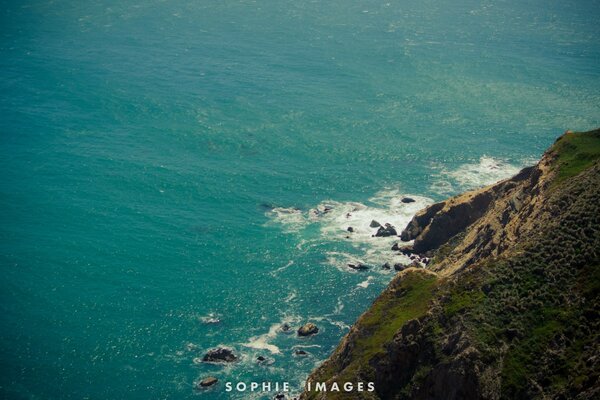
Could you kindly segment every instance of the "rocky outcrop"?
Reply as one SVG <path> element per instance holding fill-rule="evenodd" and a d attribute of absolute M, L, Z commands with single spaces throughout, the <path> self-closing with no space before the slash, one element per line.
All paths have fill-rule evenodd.
<path fill-rule="evenodd" d="M 380 226 L 375 235 L 377 237 L 383 237 L 396 236 L 397 234 L 395 227 L 388 223 L 386 223 L 385 226 Z"/>
<path fill-rule="evenodd" d="M 297 332 L 298 336 L 302 336 L 304 337 L 313 335 L 319 332 L 319 329 L 315 324 L 311 323 L 307 323 L 299 328 Z"/>
<path fill-rule="evenodd" d="M 417 213 L 412 219 L 405 229 L 401 232 L 401 240 L 405 241 L 409 241 L 414 239 L 423 231 L 425 227 L 429 225 L 434 216 L 445 206 L 445 202 L 439 202 L 441 203 L 436 203 Z"/>
<path fill-rule="evenodd" d="M 414 240 L 414 249 L 400 249 L 416 261 L 429 264 L 426 268 L 398 265 L 399 272 L 388 287 L 352 327 L 328 360 L 310 375 L 309 382 L 375 381 L 375 393 L 355 393 L 342 395 L 304 392 L 301 399 L 394 399 L 398 400 L 521 399 L 593 399 L 600 393 L 600 290 L 600 130 L 579 134 L 567 133 L 544 155 L 539 163 L 502 182 L 437 203 L 418 213 L 402 233 L 402 240 Z"/>
<path fill-rule="evenodd" d="M 202 360 L 204 362 L 208 362 L 227 363 L 234 362 L 238 360 L 238 358 L 231 349 L 222 347 L 218 348 L 212 349 L 207 352 L 204 356 Z"/>

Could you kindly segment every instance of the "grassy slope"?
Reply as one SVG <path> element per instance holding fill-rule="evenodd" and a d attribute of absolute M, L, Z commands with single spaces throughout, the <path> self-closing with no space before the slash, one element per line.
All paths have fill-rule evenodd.
<path fill-rule="evenodd" d="M 426 313 L 436 285 L 436 276 L 417 270 L 413 271 L 407 270 L 400 279 L 396 278 L 389 287 L 357 321 L 360 331 L 354 333 L 352 339 L 355 345 L 350 354 L 350 362 L 343 366 L 336 362 L 324 365 L 313 376 L 314 380 L 320 382 L 330 381 L 341 383 L 358 381 L 357 377 L 364 381 L 374 380 L 373 371 L 369 366 L 369 360 L 379 353 L 385 352 L 384 345 L 392 340 L 395 334 L 407 321 L 420 317 Z M 330 393 L 327 398 L 334 399 L 340 398 L 349 399 L 351 395 L 344 393 Z M 315 393 L 309 393 L 307 398 L 314 398 Z M 368 392 L 363 394 L 368 397 Z"/>
<path fill-rule="evenodd" d="M 592 165 L 600 156 L 600 128 L 593 131 L 576 133 L 577 132 L 569 132 L 560 137 L 552 147 L 551 151 L 557 155 L 555 162 L 557 173 L 555 184 L 559 184 L 566 179 L 576 175 Z"/>

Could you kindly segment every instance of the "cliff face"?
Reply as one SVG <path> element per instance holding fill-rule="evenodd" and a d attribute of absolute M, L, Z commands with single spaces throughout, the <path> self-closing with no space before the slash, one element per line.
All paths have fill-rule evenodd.
<path fill-rule="evenodd" d="M 410 268 L 398 274 L 369 310 L 362 315 L 329 359 L 308 378 L 313 382 L 375 381 L 376 392 L 333 393 L 304 392 L 303 399 L 465 399 L 564 398 L 591 399 L 600 397 L 600 323 L 600 130 L 565 134 L 546 152 L 539 163 L 502 182 L 437 203 L 418 213 L 402 233 L 403 240 L 414 240 L 414 251 L 428 254 L 434 258 L 426 270 Z"/>

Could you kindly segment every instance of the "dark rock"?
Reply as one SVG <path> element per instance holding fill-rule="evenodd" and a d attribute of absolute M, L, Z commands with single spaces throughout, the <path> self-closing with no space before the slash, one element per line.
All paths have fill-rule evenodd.
<path fill-rule="evenodd" d="M 391 267 L 389 263 L 387 262 L 382 265 L 382 269 L 387 269 L 387 270 L 391 269 Z"/>
<path fill-rule="evenodd" d="M 304 356 L 308 354 L 307 352 L 303 350 L 298 349 L 296 350 L 295 351 L 295 355 L 300 356 Z"/>
<path fill-rule="evenodd" d="M 257 357 L 257 360 L 261 362 L 266 360 L 266 358 L 264 356 L 260 355 Z"/>
<path fill-rule="evenodd" d="M 369 268 L 369 267 L 361 263 L 357 263 L 359 264 L 347 264 L 349 268 L 356 270 L 368 270 Z"/>
<path fill-rule="evenodd" d="M 196 389 L 204 388 L 209 387 L 217 383 L 218 379 L 212 376 L 208 376 L 210 377 L 203 378 L 202 380 L 196 382 L 195 385 Z"/>
<path fill-rule="evenodd" d="M 202 360 L 204 362 L 235 362 L 238 358 L 231 349 L 225 348 L 215 348 L 217 349 L 212 349 L 207 352 L 204 356 Z"/>
<path fill-rule="evenodd" d="M 285 323 L 281 325 L 280 330 L 285 333 L 290 332 L 291 330 L 291 328 L 289 324 L 287 323 Z"/>
<path fill-rule="evenodd" d="M 386 223 L 385 226 L 386 227 L 380 226 L 375 235 L 377 237 L 383 237 L 396 236 L 397 234 L 395 227 L 388 223 Z"/>
<path fill-rule="evenodd" d="M 413 249 L 410 247 L 404 247 L 400 249 L 400 252 L 404 255 L 409 256 L 413 253 Z"/>
<path fill-rule="evenodd" d="M 309 336 L 318 333 L 319 329 L 315 324 L 311 323 L 307 323 L 299 328 L 297 332 L 298 336 Z"/>
<path fill-rule="evenodd" d="M 394 251 L 398 251 L 402 249 L 400 248 L 398 243 L 396 243 L 392 246 L 391 250 Z"/>
<path fill-rule="evenodd" d="M 405 197 L 401 199 L 401 202 L 404 203 L 412 203 L 416 201 L 412 198 L 409 197 Z"/>
<path fill-rule="evenodd" d="M 369 226 L 372 228 L 377 228 L 381 226 L 382 225 L 378 222 L 374 220 L 372 220 Z"/>
<path fill-rule="evenodd" d="M 354 228 L 352 227 L 348 227 L 347 230 L 349 232 L 354 232 Z"/>
<path fill-rule="evenodd" d="M 285 394 L 279 393 L 280 394 L 275 395 L 274 399 L 277 400 L 285 400 L 286 398 Z"/>
<path fill-rule="evenodd" d="M 401 271 L 407 268 L 407 265 L 399 263 L 395 263 L 397 264 L 394 264 L 394 270 L 399 271 Z"/>
<path fill-rule="evenodd" d="M 414 239 L 426 228 L 437 213 L 445 206 L 446 202 L 441 202 L 432 205 L 423 210 L 422 210 L 415 215 L 406 227 L 401 234 L 401 241 L 409 241 Z"/>

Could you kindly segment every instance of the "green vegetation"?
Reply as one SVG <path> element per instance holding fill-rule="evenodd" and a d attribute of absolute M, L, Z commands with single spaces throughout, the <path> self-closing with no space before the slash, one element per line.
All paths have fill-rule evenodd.
<path fill-rule="evenodd" d="M 323 382 L 332 379 L 337 382 L 355 381 L 357 376 L 361 376 L 363 380 L 368 379 L 374 379 L 373 372 L 369 366 L 369 361 L 379 353 L 385 352 L 384 346 L 392 340 L 394 336 L 407 321 L 423 316 L 427 312 L 429 303 L 433 296 L 433 292 L 436 286 L 436 276 L 422 271 L 406 271 L 402 276 L 395 279 L 387 290 L 376 300 L 368 311 L 358 320 L 357 325 L 361 328 L 352 334 L 355 345 L 348 356 L 349 360 L 340 372 L 340 366 L 333 363 L 324 365 L 316 373 L 316 379 Z M 335 399 L 338 394 L 330 393 L 328 398 Z M 349 398 L 348 394 L 342 393 L 340 398 Z M 312 398 L 310 393 L 308 398 Z"/>
<path fill-rule="evenodd" d="M 445 314 L 449 317 L 453 316 L 460 312 L 463 312 L 469 309 L 473 308 L 481 302 L 485 297 L 482 291 L 478 289 L 471 290 L 467 289 L 462 291 L 456 291 L 451 295 L 451 299 L 449 303 L 445 304 L 444 309 Z"/>
<path fill-rule="evenodd" d="M 556 166 L 558 170 L 555 185 L 558 184 L 568 178 L 576 175 L 588 168 L 600 157 L 600 129 L 587 132 L 569 132 L 560 137 L 551 149 L 557 156 L 556 162 Z"/>
<path fill-rule="evenodd" d="M 436 279 L 434 275 L 415 271 L 406 273 L 396 289 L 387 292 L 376 301 L 371 308 L 361 319 L 361 326 L 365 333 L 357 340 L 358 350 L 353 355 L 359 359 L 368 359 L 378 352 L 383 350 L 383 345 L 392 340 L 393 336 L 407 321 L 421 316 L 428 310 L 428 304 L 432 297 L 432 292 Z"/>

